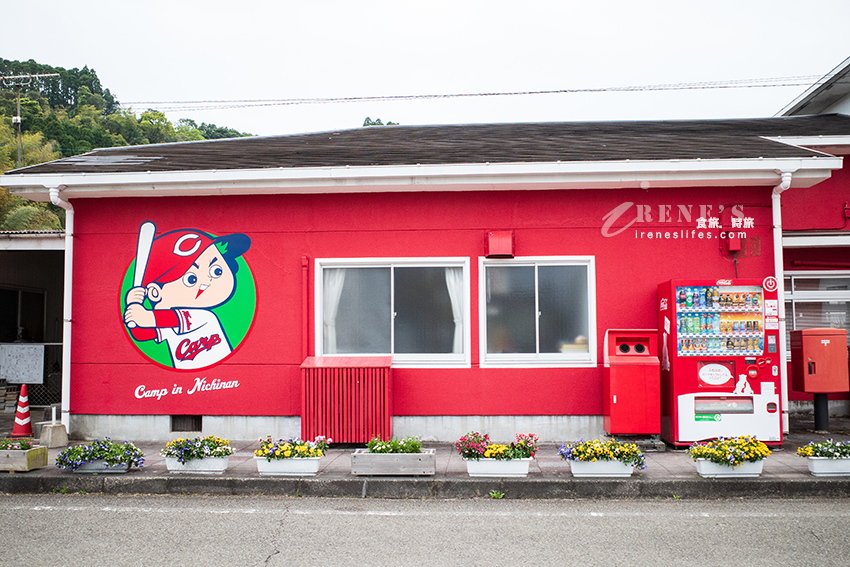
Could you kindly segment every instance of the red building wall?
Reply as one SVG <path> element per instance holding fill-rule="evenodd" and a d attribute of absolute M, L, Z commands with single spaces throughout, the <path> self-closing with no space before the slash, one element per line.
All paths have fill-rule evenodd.
<path fill-rule="evenodd" d="M 602 340 L 606 328 L 654 328 L 657 283 L 674 278 L 762 278 L 773 273 L 770 188 L 700 188 L 694 189 L 577 190 L 291 195 L 74 200 L 75 227 L 71 411 L 75 413 L 118 414 L 300 415 L 300 365 L 303 359 L 302 256 L 309 257 L 308 354 L 313 355 L 313 262 L 314 258 L 407 257 L 470 257 L 472 368 L 444 369 L 394 368 L 394 410 L 396 415 L 590 415 L 602 413 Z M 146 220 L 155 221 L 159 232 L 191 227 L 215 234 L 246 233 L 253 242 L 245 256 L 257 286 L 257 307 L 251 331 L 234 354 L 216 366 L 193 372 L 163 368 L 142 356 L 126 335 L 122 319 L 120 284 L 135 253 L 139 225 Z M 485 235 L 489 230 L 514 230 L 516 256 L 596 256 L 597 368 L 479 368 L 478 257 L 485 255 Z M 738 253 L 722 252 L 717 229 L 697 229 L 701 211 L 721 218 L 720 209 L 734 207 L 733 214 L 754 219 Z M 239 382 L 238 387 L 187 394 L 197 378 Z M 619 207 L 625 212 L 602 234 L 607 215 Z M 167 392 L 157 397 L 136 397 L 139 387 Z"/>

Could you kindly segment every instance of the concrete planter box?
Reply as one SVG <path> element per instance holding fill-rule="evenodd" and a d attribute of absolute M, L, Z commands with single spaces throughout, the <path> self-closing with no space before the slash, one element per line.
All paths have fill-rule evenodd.
<path fill-rule="evenodd" d="M 480 458 L 479 460 L 465 459 L 469 477 L 527 477 L 530 464 L 533 457 L 519 459 L 503 460 L 488 458 Z"/>
<path fill-rule="evenodd" d="M 698 459 L 695 461 L 698 474 L 704 478 L 748 478 L 759 477 L 763 469 L 764 460 L 760 460 L 755 462 L 745 462 L 735 467 L 726 465 L 722 465 L 703 459 Z"/>
<path fill-rule="evenodd" d="M 258 473 L 262 476 L 315 476 L 319 469 L 320 461 L 320 457 L 293 458 L 279 459 L 269 461 L 264 457 L 259 457 L 255 456 L 254 459 L 257 465 Z"/>
<path fill-rule="evenodd" d="M 166 467 L 169 472 L 182 473 L 207 474 L 222 474 L 228 468 L 229 457 L 207 457 L 200 459 L 194 459 L 181 464 L 177 457 L 166 457 Z"/>
<path fill-rule="evenodd" d="M 36 446 L 27 450 L 0 450 L 0 471 L 16 472 L 20 471 L 24 472 L 46 466 L 48 461 L 48 448 L 45 446 Z"/>
<path fill-rule="evenodd" d="M 96 460 L 85 463 L 73 470 L 74 473 L 93 474 L 119 474 L 128 472 L 130 464 L 122 463 L 116 466 L 107 466 L 104 460 Z"/>
<path fill-rule="evenodd" d="M 598 460 L 594 462 L 586 461 L 570 461 L 571 474 L 575 477 L 594 477 L 607 478 L 630 477 L 634 470 L 634 465 L 630 464 L 625 464 L 619 461 L 608 461 Z"/>
<path fill-rule="evenodd" d="M 825 457 L 807 457 L 808 468 L 813 476 L 850 476 L 850 458 L 841 458 L 833 459 Z"/>
<path fill-rule="evenodd" d="M 371 453 L 366 449 L 357 449 L 351 456 L 351 470 L 353 475 L 434 475 L 436 468 L 436 449 L 424 449 L 419 453 Z"/>

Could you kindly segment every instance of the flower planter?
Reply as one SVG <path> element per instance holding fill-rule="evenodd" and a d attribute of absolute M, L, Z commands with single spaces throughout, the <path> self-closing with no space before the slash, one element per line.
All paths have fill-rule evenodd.
<path fill-rule="evenodd" d="M 46 466 L 48 461 L 48 448 L 45 446 L 35 446 L 30 449 L 22 449 L 18 450 L 6 449 L 0 450 L 0 471 L 16 472 L 19 471 L 27 471 Z"/>
<path fill-rule="evenodd" d="M 470 477 L 527 477 L 530 463 L 533 458 L 528 456 L 528 458 L 505 460 L 486 458 L 480 458 L 479 460 L 465 459 L 468 473 Z"/>
<path fill-rule="evenodd" d="M 761 460 L 754 462 L 745 462 L 735 467 L 725 465 L 721 465 L 704 459 L 698 459 L 695 461 L 697 472 L 702 478 L 750 478 L 760 476 L 762 471 L 764 462 Z"/>
<path fill-rule="evenodd" d="M 209 474 L 221 474 L 227 469 L 228 465 L 229 457 L 208 457 L 186 461 L 185 463 L 180 463 L 176 457 L 166 457 L 166 467 L 169 472 L 182 473 Z"/>
<path fill-rule="evenodd" d="M 120 463 L 116 466 L 108 466 L 104 460 L 97 460 L 84 463 L 71 471 L 75 473 L 92 474 L 119 474 L 128 472 L 129 468 L 129 463 Z"/>
<path fill-rule="evenodd" d="M 813 457 L 807 457 L 808 468 L 812 475 L 817 476 L 850 476 L 850 458 L 841 458 Z"/>
<path fill-rule="evenodd" d="M 573 477 L 602 477 L 606 478 L 621 477 L 630 477 L 635 469 L 634 465 L 630 464 L 625 464 L 619 461 L 606 461 L 602 460 L 592 461 L 584 461 L 572 460 L 570 463 L 571 472 Z"/>
<path fill-rule="evenodd" d="M 320 457 L 292 458 L 280 459 L 268 461 L 265 457 L 259 457 L 255 456 L 254 459 L 256 463 L 258 471 L 261 476 L 312 476 L 316 475 L 319 469 L 320 461 Z"/>
<path fill-rule="evenodd" d="M 351 456 L 351 472 L 355 475 L 434 475 L 436 468 L 436 449 L 424 449 L 419 453 L 370 453 L 368 449 L 356 449 Z"/>

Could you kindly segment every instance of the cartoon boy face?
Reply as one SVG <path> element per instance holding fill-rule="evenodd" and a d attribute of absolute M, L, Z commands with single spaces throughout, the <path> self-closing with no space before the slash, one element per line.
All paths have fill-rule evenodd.
<path fill-rule="evenodd" d="M 149 284 L 147 292 L 150 299 L 159 298 L 154 309 L 193 308 L 209 308 L 222 304 L 232 295 L 235 285 L 235 277 L 219 248 L 215 245 L 211 245 L 204 250 L 179 279 L 161 285 L 154 283 Z M 158 290 L 151 286 L 159 286 Z"/>

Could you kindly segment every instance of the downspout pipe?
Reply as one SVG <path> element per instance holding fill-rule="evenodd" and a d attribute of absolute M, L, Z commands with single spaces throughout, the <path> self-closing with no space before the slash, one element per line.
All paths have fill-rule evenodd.
<path fill-rule="evenodd" d="M 792 172 L 780 172 L 781 182 L 773 188 L 772 195 L 773 238 L 774 258 L 774 271 L 777 283 L 779 326 L 779 367 L 782 416 L 782 429 L 784 434 L 788 434 L 790 430 L 789 419 L 789 406 L 788 392 L 786 324 L 785 303 L 784 272 L 784 261 L 782 237 L 781 194 L 791 187 Z"/>
<path fill-rule="evenodd" d="M 61 417 L 61 423 L 65 425 L 66 431 L 70 433 L 70 421 L 71 369 L 72 299 L 73 264 L 74 210 L 72 205 L 60 197 L 60 191 L 66 187 L 61 185 L 56 187 L 49 187 L 49 193 L 50 199 L 53 204 L 62 208 L 66 211 L 65 218 L 64 274 L 64 296 L 62 370 Z"/>

